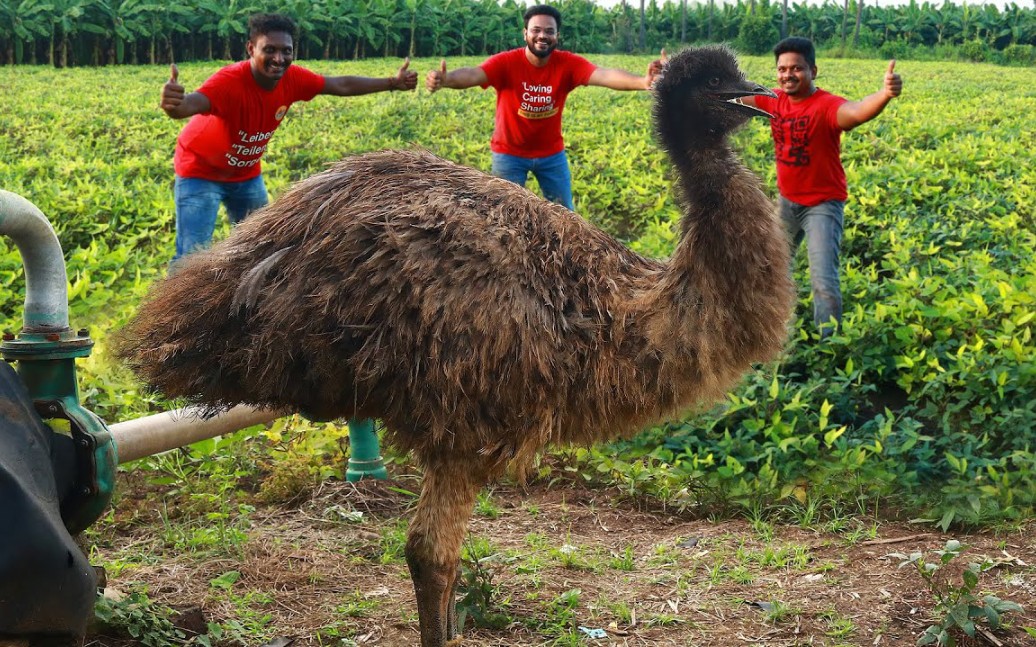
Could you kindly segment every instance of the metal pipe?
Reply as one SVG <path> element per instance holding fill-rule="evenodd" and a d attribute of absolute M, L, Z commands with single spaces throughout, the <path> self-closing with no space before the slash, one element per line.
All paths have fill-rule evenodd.
<path fill-rule="evenodd" d="M 259 409 L 244 405 L 239 405 L 224 413 L 210 418 L 203 418 L 197 410 L 186 408 L 169 411 L 133 420 L 113 424 L 109 426 L 117 450 L 119 465 L 220 435 L 231 433 L 247 427 L 268 422 L 286 414 L 282 411 Z"/>
<path fill-rule="evenodd" d="M 49 221 L 37 207 L 21 196 L 0 189 L 0 235 L 6 235 L 13 239 L 22 256 L 26 278 L 26 292 L 23 316 L 23 332 L 30 333 L 61 332 L 69 329 L 65 262 L 57 236 Z"/>
<path fill-rule="evenodd" d="M 110 425 L 109 429 L 117 452 L 118 463 L 122 464 L 221 435 L 232 433 L 250 426 L 267 423 L 288 413 L 282 411 L 259 409 L 244 405 L 239 405 L 224 413 L 210 418 L 203 417 L 198 409 L 184 408 Z M 350 457 L 345 475 L 348 481 L 357 481 L 363 478 L 388 479 L 388 474 L 379 450 L 379 442 L 372 419 L 350 419 L 348 423 L 350 440 Z"/>

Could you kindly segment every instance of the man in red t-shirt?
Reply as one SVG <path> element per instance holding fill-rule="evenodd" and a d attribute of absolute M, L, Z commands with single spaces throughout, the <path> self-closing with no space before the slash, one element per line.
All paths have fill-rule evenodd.
<path fill-rule="evenodd" d="M 597 67 L 581 56 L 557 49 L 561 19 L 560 11 L 548 5 L 535 5 L 525 12 L 523 33 L 527 46 L 494 55 L 477 67 L 460 68 L 447 73 L 445 60 L 439 69 L 429 71 L 425 84 L 431 93 L 441 88 L 465 89 L 478 85 L 484 89 L 492 85 L 497 92 L 495 127 L 491 142 L 493 174 L 524 186 L 530 171 L 535 176 L 546 198 L 572 209 L 571 177 L 561 131 L 562 113 L 567 95 L 577 87 L 585 85 L 601 86 L 616 90 L 648 90 L 661 69 L 663 61 L 655 60 L 649 66 L 646 76 L 637 76 L 622 70 Z"/>
<path fill-rule="evenodd" d="M 847 196 L 846 178 L 840 157 L 841 134 L 876 117 L 892 99 L 901 93 L 902 79 L 894 70 L 895 60 L 891 61 L 884 76 L 882 89 L 857 101 L 850 101 L 817 88 L 814 82 L 817 75 L 814 46 L 809 39 L 791 36 L 774 47 L 779 87 L 774 89 L 777 99 L 761 96 L 746 97 L 743 102 L 774 114 L 771 126 L 775 149 L 780 213 L 795 248 L 806 238 L 814 306 L 814 321 L 822 338 L 831 335 L 841 323 L 842 303 L 839 274 L 839 251 L 843 228 L 844 206 Z"/>
<path fill-rule="evenodd" d="M 408 70 L 409 60 L 405 61 L 396 76 L 385 78 L 347 76 L 325 77 L 292 64 L 295 23 L 288 17 L 275 14 L 256 14 L 249 18 L 249 39 L 246 46 L 249 59 L 220 69 L 194 92 L 187 93 L 178 81 L 178 69 L 171 65 L 171 79 L 162 87 L 161 108 L 171 117 L 177 119 L 192 117 L 178 137 L 174 159 L 174 196 L 176 211 L 176 247 L 173 264 L 195 248 L 206 246 L 211 240 L 220 203 L 225 204 L 230 222 L 237 223 L 268 201 L 259 163 L 271 137 L 294 101 L 307 101 L 320 94 L 352 96 L 384 91 L 415 89 L 417 74 Z"/>

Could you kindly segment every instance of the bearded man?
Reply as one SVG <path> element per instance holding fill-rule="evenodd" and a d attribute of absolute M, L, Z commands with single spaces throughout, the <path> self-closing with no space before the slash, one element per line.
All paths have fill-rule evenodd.
<path fill-rule="evenodd" d="M 439 69 L 430 71 L 426 78 L 426 86 L 431 93 L 443 88 L 462 89 L 479 86 L 485 89 L 491 86 L 497 91 L 495 126 L 491 141 L 492 174 L 523 186 L 530 172 L 536 177 L 546 199 L 573 209 L 570 171 L 561 130 L 561 120 L 566 98 L 571 91 L 582 85 L 599 86 L 621 91 L 648 90 L 661 69 L 664 57 L 651 63 L 645 76 L 637 76 L 623 70 L 598 67 L 579 55 L 558 49 L 562 19 L 558 9 L 547 5 L 534 5 L 525 12 L 523 34 L 527 46 L 495 54 L 477 67 L 467 67 L 448 71 L 444 59 Z"/>

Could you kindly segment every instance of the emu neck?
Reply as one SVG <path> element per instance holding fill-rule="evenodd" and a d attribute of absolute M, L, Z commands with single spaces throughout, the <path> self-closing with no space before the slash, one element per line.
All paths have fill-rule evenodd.
<path fill-rule="evenodd" d="M 670 153 L 679 174 L 679 185 L 684 208 L 680 243 L 670 263 L 666 291 L 673 300 L 669 305 L 693 321 L 669 322 L 693 335 L 717 334 L 711 348 L 732 352 L 734 357 L 748 359 L 772 352 L 775 343 L 779 345 L 790 301 L 791 288 L 786 236 L 777 220 L 773 203 L 762 191 L 759 179 L 745 168 L 724 142 L 691 142 Z"/>
<path fill-rule="evenodd" d="M 747 171 L 730 149 L 725 144 L 721 146 L 714 145 L 707 148 L 692 148 L 673 155 L 679 177 L 680 196 L 683 202 L 684 214 L 681 220 L 681 247 L 685 248 L 691 242 L 697 254 L 718 254 L 725 257 L 730 237 L 741 229 L 741 222 L 757 220 L 770 203 L 762 192 L 757 179 Z M 722 244 L 718 246 L 708 246 L 707 241 Z M 686 256 L 686 252 L 676 255 L 681 258 Z M 687 240 L 692 235 L 697 236 L 691 241 Z"/>

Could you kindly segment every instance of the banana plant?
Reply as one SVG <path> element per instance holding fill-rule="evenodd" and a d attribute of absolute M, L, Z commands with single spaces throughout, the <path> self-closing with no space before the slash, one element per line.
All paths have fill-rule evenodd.
<path fill-rule="evenodd" d="M 227 0 L 221 3 L 214 0 L 200 0 L 198 7 L 211 16 L 212 21 L 201 28 L 202 32 L 213 34 L 218 38 L 222 47 L 222 60 L 232 60 L 231 46 L 233 41 L 247 39 L 248 31 L 247 21 L 249 16 L 256 11 L 258 7 L 247 0 Z"/>
<path fill-rule="evenodd" d="M 324 12 L 327 19 L 323 26 L 326 31 L 321 39 L 324 44 L 323 58 L 341 57 L 341 52 L 346 51 L 349 43 L 357 36 L 357 18 L 353 9 L 353 0 L 326 0 Z"/>
<path fill-rule="evenodd" d="M 25 58 L 25 44 L 29 45 L 29 64 L 35 63 L 35 53 L 33 45 L 36 38 L 46 37 L 50 33 L 49 24 L 49 17 L 54 8 L 52 4 L 38 0 L 5 0 L 0 3 L 0 30 L 7 29 L 2 38 L 7 44 L 6 60 L 14 64 L 23 62 Z"/>
<path fill-rule="evenodd" d="M 161 11 L 161 5 L 143 0 L 98 0 L 95 7 L 101 18 L 100 24 L 104 27 L 104 35 L 110 42 L 109 60 L 120 65 L 126 61 L 125 51 L 128 42 L 131 46 L 131 63 L 136 63 L 136 52 L 133 46 L 138 39 L 145 40 L 151 38 L 151 13 Z"/>
<path fill-rule="evenodd" d="M 287 0 L 278 10 L 290 16 L 295 20 L 298 32 L 295 44 L 297 58 L 306 58 L 310 53 L 310 44 L 315 45 L 318 51 L 322 51 L 323 41 L 320 35 L 326 25 L 331 19 L 327 12 L 327 7 L 322 0 Z"/>
<path fill-rule="evenodd" d="M 51 14 L 50 55 L 50 63 L 55 66 L 63 68 L 68 66 L 69 62 L 68 57 L 72 39 L 82 31 L 94 31 L 100 29 L 95 23 L 89 21 L 88 12 L 94 3 L 93 0 L 53 0 L 54 10 Z"/>

